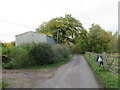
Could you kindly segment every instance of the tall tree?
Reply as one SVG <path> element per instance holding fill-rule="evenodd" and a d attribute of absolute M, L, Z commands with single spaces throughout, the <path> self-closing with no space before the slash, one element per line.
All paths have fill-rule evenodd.
<path fill-rule="evenodd" d="M 81 36 L 85 34 L 84 33 L 88 32 L 83 28 L 83 27 L 79 20 L 77 20 L 73 17 L 72 16 L 67 14 L 67 15 L 64 16 L 66 17 L 60 17 L 54 18 L 47 22 L 44 22 L 44 23 L 40 25 L 41 26 L 37 28 L 36 31 L 39 32 L 47 34 L 52 34 L 54 39 L 57 41 L 59 42 L 57 43 L 69 43 L 71 42 L 75 44 L 77 41 L 75 40 L 79 40 L 75 38 L 78 38 L 81 34 Z"/>
<path fill-rule="evenodd" d="M 89 33 L 89 42 L 90 46 L 89 44 L 89 50 L 95 52 L 100 53 L 106 51 L 110 49 L 109 44 L 112 39 L 112 34 L 113 33 L 109 32 L 106 31 L 97 24 L 92 24 L 92 27 L 88 29 L 90 30 Z"/>

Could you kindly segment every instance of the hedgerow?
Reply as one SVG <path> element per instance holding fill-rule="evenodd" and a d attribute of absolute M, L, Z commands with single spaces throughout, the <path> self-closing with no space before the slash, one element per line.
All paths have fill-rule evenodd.
<path fill-rule="evenodd" d="M 22 68 L 34 66 L 39 66 L 52 64 L 61 62 L 66 60 L 70 55 L 71 54 L 69 48 L 67 46 L 58 44 L 52 46 L 46 43 L 36 43 L 32 42 L 34 43 L 24 44 L 23 44 L 19 46 L 13 46 L 8 48 L 4 48 L 3 51 L 3 55 L 7 56 L 9 60 L 8 61 L 8 62 L 3 63 L 3 67 L 8 69 L 11 68 L 9 69 L 16 68 Z"/>

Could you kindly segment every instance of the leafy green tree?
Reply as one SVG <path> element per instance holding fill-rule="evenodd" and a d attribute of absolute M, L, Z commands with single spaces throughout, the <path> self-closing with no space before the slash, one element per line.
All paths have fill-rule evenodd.
<path fill-rule="evenodd" d="M 120 53 L 120 44 L 119 46 L 120 42 L 120 34 L 118 34 L 118 53 Z"/>
<path fill-rule="evenodd" d="M 112 39 L 110 43 L 109 42 L 110 46 L 110 51 L 113 52 L 118 52 L 118 35 L 119 35 L 117 31 L 112 35 Z"/>
<path fill-rule="evenodd" d="M 40 27 L 36 29 L 37 32 L 46 33 L 44 34 L 48 33 L 46 25 L 48 23 L 44 22 L 39 26 Z"/>
<path fill-rule="evenodd" d="M 110 48 L 109 44 L 112 38 L 112 34 L 113 33 L 109 32 L 106 31 L 97 24 L 92 24 L 92 27 L 88 29 L 90 30 L 89 33 L 89 44 L 88 48 L 89 46 L 89 51 L 98 52 L 96 53 L 101 53 L 110 49 Z"/>
<path fill-rule="evenodd" d="M 77 41 L 76 45 L 76 49 L 78 49 L 78 52 L 81 53 L 85 53 L 85 51 L 88 51 L 88 47 L 89 41 L 88 43 L 89 37 L 88 39 L 88 34 L 87 30 L 84 29 L 82 33 L 76 38 L 76 43 Z"/>
<path fill-rule="evenodd" d="M 72 42 L 73 43 L 75 44 L 77 41 L 75 41 L 79 39 L 77 38 L 81 36 L 79 35 L 84 35 L 82 34 L 87 32 L 86 31 L 83 27 L 79 20 L 77 20 L 73 17 L 72 16 L 67 14 L 67 15 L 64 16 L 66 17 L 60 17 L 54 18 L 47 22 L 44 22 L 44 23 L 40 25 L 40 27 L 35 30 L 38 32 L 48 34 L 52 34 L 53 38 L 59 43 L 68 43 L 68 44 Z"/>

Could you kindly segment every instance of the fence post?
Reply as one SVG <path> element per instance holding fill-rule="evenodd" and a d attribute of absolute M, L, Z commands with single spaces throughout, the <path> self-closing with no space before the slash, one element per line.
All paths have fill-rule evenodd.
<path fill-rule="evenodd" d="M 106 71 L 108 68 L 108 61 L 105 54 L 102 54 L 103 59 L 103 63 L 105 64 L 103 64 Z"/>
<path fill-rule="evenodd" d="M 109 70 L 112 65 L 114 61 L 114 59 L 113 59 L 107 70 Z"/>

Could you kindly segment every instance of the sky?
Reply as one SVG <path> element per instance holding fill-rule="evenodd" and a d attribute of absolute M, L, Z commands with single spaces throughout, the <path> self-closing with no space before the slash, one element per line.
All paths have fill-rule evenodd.
<path fill-rule="evenodd" d="M 65 14 L 71 14 L 71 15 L 82 23 L 84 28 L 88 30 L 91 26 L 92 23 L 98 24 L 104 29 L 107 31 L 109 31 L 116 32 L 114 31 L 118 30 L 118 1 L 120 0 L 0 0 L 0 41 L 5 42 L 10 42 L 15 41 L 15 35 L 16 35 L 29 31 L 35 31 L 35 29 L 39 27 L 43 22 L 46 22 L 52 19 L 53 18 L 63 16 L 64 18 Z"/>

